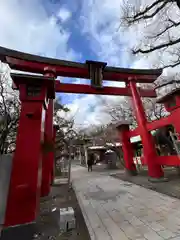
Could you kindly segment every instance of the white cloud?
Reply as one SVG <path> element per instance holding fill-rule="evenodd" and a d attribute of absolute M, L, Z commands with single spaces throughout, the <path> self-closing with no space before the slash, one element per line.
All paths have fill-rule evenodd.
<path fill-rule="evenodd" d="M 107 61 L 109 65 L 121 66 L 122 67 L 130 64 L 133 68 L 137 67 L 142 68 L 156 67 L 161 64 L 161 61 L 165 61 L 167 64 L 173 61 L 175 56 L 169 52 L 169 49 L 165 49 L 158 53 L 157 51 L 147 55 L 142 55 L 138 57 L 134 57 L 128 53 L 130 53 L 130 48 L 136 46 L 140 46 L 142 47 L 150 45 L 152 42 L 149 36 L 151 36 L 164 28 L 166 26 L 168 17 L 175 21 L 178 21 L 180 16 L 180 12 L 175 3 L 169 3 L 161 14 L 151 20 L 136 25 L 129 29 L 123 29 L 120 25 L 122 14 L 122 10 L 126 3 L 129 6 L 128 11 L 134 11 L 135 7 L 145 8 L 149 4 L 153 2 L 152 0 L 142 0 L 138 1 L 130 0 L 114 0 L 112 5 L 112 0 L 106 0 L 102 1 L 96 0 L 88 0 L 83 4 L 80 20 L 83 33 L 89 36 L 89 40 L 92 47 L 92 51 L 94 51 L 102 61 Z M 180 26 L 170 30 L 169 34 L 167 33 L 152 43 L 157 44 L 168 39 L 169 35 L 172 38 L 177 38 Z M 179 52 L 179 44 L 170 49 L 172 49 Z"/>
<path fill-rule="evenodd" d="M 65 59 L 73 59 L 76 57 L 76 53 L 71 49 L 69 51 L 67 44 L 70 36 L 70 32 L 66 31 L 63 26 L 57 25 L 54 17 L 49 17 L 41 4 L 34 0 L 30 1 L 7 0 L 5 1 L 0 1 L 0 33 L 1 31 L 0 45 L 6 47 L 26 52 L 37 54 L 45 55 L 49 57 L 57 57 Z"/>
<path fill-rule="evenodd" d="M 132 68 L 154 68 L 160 66 L 161 61 L 170 62 L 174 59 L 174 55 L 173 55 L 167 51 L 155 52 L 146 56 L 133 57 L 129 54 L 131 48 L 139 44 L 139 43 L 144 46 L 149 44 L 149 38 L 146 36 L 158 31 L 164 24 L 165 17 L 171 16 L 173 20 L 179 19 L 180 13 L 175 5 L 167 8 L 167 16 L 160 16 L 148 22 L 148 25 L 142 24 L 130 29 L 127 31 L 118 30 L 121 14 L 121 7 L 124 1 L 118 0 L 108 0 L 101 1 L 97 0 L 88 0 L 83 3 L 80 19 L 81 28 L 84 35 L 88 37 L 91 48 L 97 55 L 100 61 L 106 61 L 110 65 L 125 67 L 130 64 Z M 91 116 L 94 122 L 98 122 L 97 116 L 102 116 L 102 120 L 106 119 L 100 111 L 101 107 L 96 105 L 96 97 L 89 96 L 87 96 L 79 101 L 79 103 L 83 104 L 83 99 L 87 102 L 89 101 L 96 106 L 94 112 Z M 163 72 L 164 75 L 168 75 L 179 71 L 179 67 L 172 69 L 168 69 Z M 173 29 L 170 36 L 177 37 L 180 28 Z M 90 115 L 89 116 L 88 108 L 83 110 L 84 112 L 84 119 L 88 119 Z M 167 34 L 155 42 L 157 44 L 167 38 Z M 147 5 L 148 2 L 152 3 L 152 0 L 146 1 L 142 1 L 142 3 Z M 137 3 L 132 0 L 127 1 L 133 5 Z M 121 84 L 111 83 L 114 86 L 121 86 Z M 179 51 L 179 47 L 177 44 L 175 50 Z M 114 98 L 118 101 L 120 99 Z"/>
<path fill-rule="evenodd" d="M 89 0 L 83 3 L 80 21 L 83 33 L 89 37 L 89 43 L 90 41 L 92 51 L 94 51 L 102 61 L 107 61 L 109 65 L 122 65 L 120 66 L 126 65 L 127 61 L 126 56 L 127 49 L 124 44 L 125 42 L 125 36 L 121 36 L 119 31 L 120 15 L 121 10 L 120 5 L 121 1 L 117 0 L 113 0 L 113 5 L 111 0 L 105 0 L 103 1 L 95 0 L 93 1 Z"/>
<path fill-rule="evenodd" d="M 34 0 L 30 1 L 7 0 L 5 1 L 0 1 L 0 30 L 1 34 L 0 41 L 0 46 L 9 48 L 34 54 L 44 55 L 50 57 L 57 57 L 57 58 L 73 60 L 80 56 L 72 50 L 68 48 L 68 41 L 71 33 L 64 29 L 63 26 L 57 25 L 57 16 L 51 16 L 49 17 L 41 4 Z M 64 21 L 68 19 L 67 11 L 62 10 L 59 14 L 63 19 Z M 76 101 L 72 106 L 73 112 L 74 110 L 73 106 L 76 105 Z"/>
<path fill-rule="evenodd" d="M 68 9 L 64 8 L 61 8 L 57 15 L 58 19 L 59 17 L 61 21 L 64 22 L 65 22 L 71 18 L 71 13 Z"/>
<path fill-rule="evenodd" d="M 62 25 L 57 25 L 57 18 L 59 18 L 62 24 L 67 22 L 71 17 L 71 13 L 66 7 L 59 10 L 58 15 L 49 17 L 42 6 L 36 0 L 27 1 L 9 0 L 4 1 L 0 1 L 0 33 L 1 31 L 0 45 L 18 50 L 36 54 L 46 55 L 50 57 L 55 57 L 72 60 L 78 58 L 78 55 L 73 50 L 68 48 L 68 41 L 71 33 L 64 29 Z M 130 47 L 137 43 L 144 35 L 141 35 L 144 28 L 144 26 L 139 27 L 139 35 L 134 28 L 127 32 L 118 31 L 119 27 L 121 11 L 121 0 L 106 0 L 102 1 L 98 0 L 87 0 L 82 2 L 82 9 L 79 20 L 79 28 L 88 39 L 92 50 L 98 57 L 100 61 L 104 61 L 111 65 L 124 67 L 132 63 L 132 68 L 148 68 L 158 63 L 158 57 L 155 53 L 148 57 L 132 58 L 129 54 Z M 98 97 L 91 95 L 86 95 L 80 99 L 75 99 L 72 103 L 67 105 L 72 109 L 71 115 L 76 114 L 76 122 L 77 126 L 80 124 L 90 125 L 110 121 L 107 115 L 103 113 L 103 106 L 97 101 Z M 114 101 L 119 102 L 120 97 L 105 97 L 109 101 Z M 111 86 L 122 86 L 122 84 L 115 82 L 111 82 Z M 166 59 L 167 57 L 164 52 L 163 58 Z M 78 79 L 76 83 L 82 83 Z M 149 25 L 149 31 L 151 27 L 154 25 Z"/>
<path fill-rule="evenodd" d="M 129 47 L 124 45 L 126 39 L 119 34 L 118 29 L 119 25 L 120 9 L 120 0 L 114 0 L 112 5 L 112 0 L 106 0 L 102 1 L 96 0 L 88 0 L 83 3 L 82 8 L 79 20 L 80 28 L 83 34 L 89 39 L 89 43 L 92 51 L 97 55 L 100 61 L 104 61 L 108 63 L 108 65 L 119 66 L 126 66 L 129 61 L 128 58 L 129 57 L 127 51 Z M 109 116 L 104 112 L 104 106 L 98 100 L 98 96 L 86 95 L 80 99 L 76 99 L 69 107 L 77 110 L 78 106 L 80 107 L 76 114 L 76 121 L 77 127 L 81 123 L 87 126 L 94 124 L 100 124 L 109 122 L 110 120 Z M 116 96 L 103 96 L 109 102 L 119 102 L 121 98 Z M 121 87 L 124 87 L 124 83 L 120 82 L 106 82 L 105 85 Z"/>
<path fill-rule="evenodd" d="M 29 1 L 9 0 L 5 1 L 0 1 L 0 30 L 1 34 L 0 41 L 0 46 L 1 46 L 29 53 L 42 55 L 50 57 L 55 57 L 63 59 L 74 60 L 78 56 L 73 50 L 68 48 L 68 41 L 71 33 L 64 29 L 63 26 L 57 25 L 57 16 L 48 16 L 45 11 L 42 5 L 35 0 Z M 63 16 L 62 13 L 66 12 L 63 10 L 61 13 L 61 16 L 67 19 L 67 11 Z"/>
<path fill-rule="evenodd" d="M 77 99 L 70 104 L 66 105 L 71 109 L 71 113 L 62 113 L 62 116 L 65 116 L 71 119 L 71 118 L 75 118 L 75 124 L 76 128 L 86 127 L 91 126 L 104 124 L 108 123 L 111 119 L 109 115 L 104 111 L 105 109 L 105 105 L 104 107 L 100 100 L 99 102 L 98 96 L 89 95 L 85 95 L 82 99 Z M 120 101 L 120 97 L 110 96 L 108 96 L 104 99 L 106 99 L 107 103 L 112 104 L 118 102 L 116 101 Z"/>

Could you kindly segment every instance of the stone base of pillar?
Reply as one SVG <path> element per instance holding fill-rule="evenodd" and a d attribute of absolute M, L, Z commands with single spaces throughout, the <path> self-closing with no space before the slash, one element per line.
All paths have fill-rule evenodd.
<path fill-rule="evenodd" d="M 138 174 L 137 170 L 132 170 L 126 169 L 126 174 L 130 176 L 137 176 Z"/>
<path fill-rule="evenodd" d="M 167 182 L 169 181 L 169 179 L 164 177 L 156 178 L 149 177 L 148 180 L 149 182 L 154 183 Z"/>

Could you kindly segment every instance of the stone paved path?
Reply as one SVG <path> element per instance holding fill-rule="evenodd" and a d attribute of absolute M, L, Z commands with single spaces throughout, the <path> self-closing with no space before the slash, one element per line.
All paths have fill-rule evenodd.
<path fill-rule="evenodd" d="M 137 240 L 141 240 L 145 239 L 150 240 L 160 240 L 167 239 L 180 240 L 180 200 L 173 198 L 167 196 L 121 180 L 110 177 L 108 172 L 104 173 L 98 172 L 87 173 L 87 169 L 78 166 L 74 166 L 72 172 L 73 186 L 76 192 L 78 200 L 91 236 L 91 239 L 96 240 L 126 240 L 130 239 Z"/>

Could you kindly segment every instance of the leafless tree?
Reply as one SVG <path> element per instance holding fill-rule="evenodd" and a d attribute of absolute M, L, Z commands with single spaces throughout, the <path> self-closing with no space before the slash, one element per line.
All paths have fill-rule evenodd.
<path fill-rule="evenodd" d="M 99 100 L 104 107 L 104 110 L 106 114 L 110 115 L 111 119 L 112 119 L 111 124 L 115 124 L 122 121 L 122 120 L 126 120 L 131 122 L 131 129 L 137 128 L 137 124 L 135 114 L 133 110 L 132 101 L 131 97 L 127 97 L 122 99 L 120 99 L 114 103 L 108 103 L 105 98 L 101 97 L 100 96 Z M 156 104 L 156 99 L 145 98 L 142 100 L 146 115 L 148 121 L 159 119 L 166 116 L 167 114 L 166 109 L 165 111 L 164 105 L 160 104 Z"/>
<path fill-rule="evenodd" d="M 164 105 L 162 104 L 156 104 L 155 100 L 153 99 L 149 99 L 149 98 L 144 101 L 144 106 L 146 113 L 147 120 L 149 121 L 161 119 L 163 117 L 167 116 L 168 113 L 167 112 L 165 109 Z"/>
<path fill-rule="evenodd" d="M 100 103 L 103 107 L 103 110 L 106 114 L 110 116 L 111 120 L 111 124 L 115 124 L 123 120 L 127 120 L 131 122 L 132 126 L 132 127 L 136 127 L 137 125 L 136 121 L 135 116 L 131 108 L 131 101 L 129 97 L 119 98 L 119 100 L 114 102 L 108 102 L 106 98 L 102 96 L 99 96 L 98 99 L 99 105 Z"/>
<path fill-rule="evenodd" d="M 73 140 L 76 139 L 78 135 L 74 128 L 74 116 L 73 116 L 70 118 L 64 117 L 62 113 L 69 113 L 70 111 L 69 109 L 62 104 L 61 103 L 61 99 L 56 99 L 54 105 L 54 122 L 56 123 L 58 128 L 56 136 L 55 151 L 55 155 L 56 155 L 55 159 L 55 163 L 57 174 L 61 174 L 61 170 L 60 165 L 59 163 L 60 159 L 64 159 L 65 162 L 64 162 L 66 165 L 69 159 L 69 155 L 72 151 L 73 146 L 72 145 Z"/>
<path fill-rule="evenodd" d="M 11 83 L 9 71 L 8 67 L 5 65 L 1 64 L 0 69 L 0 114 L 1 118 L 0 123 L 0 154 L 2 154 L 14 151 L 15 147 L 16 136 L 19 118 L 20 108 L 20 104 L 19 99 L 17 93 L 13 92 L 12 88 L 11 87 Z"/>
<path fill-rule="evenodd" d="M 178 33 L 180 29 L 180 0 L 124 0 L 122 8 L 122 13 L 121 26 L 130 28 L 131 27 L 136 27 L 137 34 L 140 33 L 141 37 L 137 41 L 136 45 L 133 50 L 133 54 L 149 54 L 156 53 L 156 58 L 158 58 L 158 62 L 161 58 L 162 67 L 177 67 L 180 63 L 180 37 Z"/>
<path fill-rule="evenodd" d="M 18 91 L 12 91 L 12 81 L 10 77 L 10 68 L 6 65 L 1 63 L 0 68 L 0 154 L 5 154 L 9 152 L 14 152 L 16 145 L 16 137 L 18 126 L 20 111 L 20 103 L 19 98 Z M 54 109 L 54 119 L 57 124 L 59 128 L 57 136 L 58 140 L 59 138 L 60 145 L 65 144 L 68 146 L 69 139 L 75 135 L 75 131 L 73 129 L 74 122 L 73 118 L 67 120 L 66 118 L 59 115 L 59 112 L 67 112 L 70 110 L 62 104 L 60 100 L 55 100 Z"/>
<path fill-rule="evenodd" d="M 157 120 L 163 117 L 167 116 L 168 113 L 167 112 L 163 104 L 156 104 L 157 98 L 142 98 L 142 100 L 146 115 L 146 117 L 148 121 Z M 141 88 L 151 89 L 155 89 L 157 85 L 153 83 L 154 84 L 141 84 Z M 169 77 L 167 80 L 169 81 Z M 164 93 L 163 94 L 164 96 Z"/>

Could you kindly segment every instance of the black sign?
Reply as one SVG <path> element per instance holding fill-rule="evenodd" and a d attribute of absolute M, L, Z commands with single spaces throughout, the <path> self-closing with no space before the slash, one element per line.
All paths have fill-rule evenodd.
<path fill-rule="evenodd" d="M 91 80 L 91 86 L 95 88 L 103 88 L 103 71 L 106 65 L 106 63 L 100 62 L 90 61 L 86 61 L 87 65 L 88 63 L 89 71 L 89 77 Z"/>
<path fill-rule="evenodd" d="M 35 97 L 40 96 L 41 92 L 41 87 L 42 89 L 41 85 L 37 84 L 28 84 L 26 89 L 27 91 L 27 96 L 31 97 Z"/>

